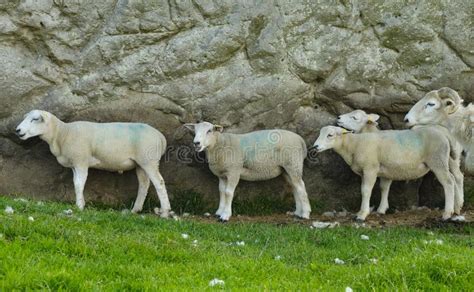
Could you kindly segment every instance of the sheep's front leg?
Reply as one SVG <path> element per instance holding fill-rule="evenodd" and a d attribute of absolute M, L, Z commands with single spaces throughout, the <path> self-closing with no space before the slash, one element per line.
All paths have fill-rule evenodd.
<path fill-rule="evenodd" d="M 83 193 L 88 174 L 88 168 L 86 167 L 75 167 L 71 170 L 73 170 L 73 179 L 75 190 L 76 199 L 76 203 L 77 207 L 81 210 L 83 210 L 85 206 L 85 202 Z"/>
<path fill-rule="evenodd" d="M 459 215 L 461 214 L 462 206 L 463 208 L 464 198 L 464 193 L 463 188 L 464 180 L 464 176 L 460 169 L 460 161 L 457 157 L 456 159 L 450 159 L 449 164 L 449 168 L 454 177 L 455 182 L 454 193 L 454 212 Z"/>
<path fill-rule="evenodd" d="M 219 190 L 220 196 L 219 201 L 219 205 L 218 209 L 215 214 L 216 216 L 216 217 L 220 218 L 220 217 L 224 211 L 225 207 L 225 191 L 227 183 L 227 179 L 225 178 L 220 178 L 219 176 Z"/>
<path fill-rule="evenodd" d="M 226 183 L 224 194 L 225 198 L 224 209 L 221 215 L 220 216 L 219 221 L 223 222 L 227 222 L 230 218 L 232 214 L 232 203 L 235 190 L 236 187 L 240 179 L 240 174 L 232 174 L 227 177 L 227 185 Z"/>
<path fill-rule="evenodd" d="M 446 168 L 431 168 L 436 177 L 443 187 L 445 194 L 445 208 L 443 214 L 443 220 L 447 220 L 450 219 L 454 212 L 454 199 L 455 179 L 452 173 Z"/>
<path fill-rule="evenodd" d="M 356 220 L 359 221 L 364 221 L 367 216 L 369 215 L 370 211 L 370 199 L 372 191 L 373 188 L 377 178 L 377 171 L 366 171 L 363 173 L 361 189 L 362 197 L 361 208 L 357 215 Z"/>
<path fill-rule="evenodd" d="M 377 210 L 378 213 L 381 214 L 385 214 L 388 208 L 389 208 L 388 197 L 389 192 L 392 181 L 393 180 L 391 180 L 384 178 L 380 178 L 381 198 L 380 204 Z"/>

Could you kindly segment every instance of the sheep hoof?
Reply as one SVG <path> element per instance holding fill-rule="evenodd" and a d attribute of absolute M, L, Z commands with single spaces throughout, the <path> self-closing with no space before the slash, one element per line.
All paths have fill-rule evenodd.
<path fill-rule="evenodd" d="M 220 218 L 219 217 L 217 221 L 221 223 L 227 223 L 228 221 L 228 220 Z"/>
<path fill-rule="evenodd" d="M 358 223 L 362 223 L 366 220 L 358 216 L 356 216 L 352 218 L 354 219 L 353 220 Z"/>
<path fill-rule="evenodd" d="M 221 215 L 217 213 L 213 215 L 215 216 L 213 217 L 220 219 L 220 217 Z"/>

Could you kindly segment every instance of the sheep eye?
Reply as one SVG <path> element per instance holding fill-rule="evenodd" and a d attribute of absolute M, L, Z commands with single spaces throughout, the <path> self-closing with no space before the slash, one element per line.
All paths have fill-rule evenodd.
<path fill-rule="evenodd" d="M 353 120 L 357 120 L 357 117 L 353 116 L 352 117 Z"/>
<path fill-rule="evenodd" d="M 435 106 L 435 103 L 430 102 L 428 103 L 427 104 L 428 107 L 432 107 Z"/>
<path fill-rule="evenodd" d="M 39 118 L 34 118 L 30 121 L 33 122 L 39 121 Z"/>
<path fill-rule="evenodd" d="M 207 134 L 209 134 L 213 131 L 211 130 L 209 130 L 208 129 Z"/>
<path fill-rule="evenodd" d="M 328 134 L 327 137 L 329 138 L 333 137 L 333 134 Z"/>

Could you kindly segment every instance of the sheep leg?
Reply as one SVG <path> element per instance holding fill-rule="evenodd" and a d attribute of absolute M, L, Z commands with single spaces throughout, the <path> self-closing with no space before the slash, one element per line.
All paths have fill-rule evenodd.
<path fill-rule="evenodd" d="M 240 174 L 235 174 L 233 175 L 229 175 L 227 178 L 227 183 L 225 187 L 224 196 L 225 194 L 225 200 L 224 209 L 221 215 L 220 216 L 219 221 L 223 222 L 227 222 L 230 218 L 232 214 L 232 203 L 234 195 L 235 190 L 240 179 Z"/>
<path fill-rule="evenodd" d="M 436 177 L 443 187 L 445 195 L 445 208 L 442 216 L 443 220 L 448 220 L 453 215 L 454 211 L 454 199 L 455 179 L 453 175 L 449 170 L 447 166 L 445 167 L 437 167 L 431 168 Z"/>
<path fill-rule="evenodd" d="M 226 178 L 220 178 L 219 176 L 219 191 L 220 195 L 219 204 L 218 210 L 216 211 L 215 215 L 220 218 L 221 214 L 224 212 L 225 206 L 225 191 L 227 183 L 227 182 Z"/>
<path fill-rule="evenodd" d="M 138 192 L 137 197 L 131 212 L 133 213 L 137 213 L 141 211 L 142 211 L 144 202 L 146 198 L 150 183 L 150 180 L 146 173 L 141 167 L 137 166 L 136 171 L 137 176 L 139 185 L 138 188 Z"/>
<path fill-rule="evenodd" d="M 308 219 L 310 218 L 311 207 L 309 201 L 304 182 L 299 175 L 291 174 L 287 171 L 289 179 L 290 184 L 292 185 L 295 201 L 296 206 L 295 215 L 301 218 Z"/>
<path fill-rule="evenodd" d="M 171 210 L 170 204 L 164 180 L 158 170 L 158 166 L 156 165 L 152 165 L 142 166 L 142 167 L 155 187 L 160 202 L 161 210 L 160 217 L 164 218 L 168 218 Z"/>
<path fill-rule="evenodd" d="M 391 180 L 384 178 L 380 178 L 381 198 L 380 204 L 377 210 L 378 213 L 381 214 L 385 214 L 388 208 L 389 208 L 388 197 L 389 192 L 392 181 L 393 180 Z"/>
<path fill-rule="evenodd" d="M 356 220 L 359 221 L 364 221 L 366 217 L 370 214 L 370 199 L 372 191 L 373 188 L 377 178 L 377 171 L 372 171 L 370 172 L 364 172 L 363 174 L 361 188 L 362 197 L 361 208 L 357 215 Z"/>
<path fill-rule="evenodd" d="M 88 168 L 86 167 L 75 167 L 71 170 L 73 170 L 73 179 L 75 190 L 76 199 L 76 203 L 77 207 L 81 210 L 83 210 L 85 206 L 85 201 L 83 193 L 88 174 Z"/>
<path fill-rule="evenodd" d="M 294 197 L 295 203 L 295 210 L 294 212 L 288 212 L 292 214 L 290 215 L 301 216 L 302 212 L 302 204 L 299 196 L 295 189 L 295 187 L 289 175 L 285 172 L 284 175 L 285 180 L 291 185 Z"/>
<path fill-rule="evenodd" d="M 460 169 L 460 160 L 458 159 L 450 159 L 449 167 L 451 172 L 453 175 L 455 180 L 454 197 L 454 212 L 459 215 L 460 215 L 464 200 L 464 192 L 463 190 L 464 176 Z"/>

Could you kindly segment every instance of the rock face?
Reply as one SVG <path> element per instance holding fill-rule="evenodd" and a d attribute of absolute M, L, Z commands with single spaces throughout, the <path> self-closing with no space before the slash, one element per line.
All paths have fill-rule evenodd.
<path fill-rule="evenodd" d="M 241 133 L 262 128 L 283 128 L 298 132 L 311 145 L 322 126 L 334 123 L 336 116 L 356 108 L 361 108 L 382 115 L 381 127 L 386 129 L 403 127 L 402 118 L 411 106 L 428 91 L 445 85 L 456 89 L 466 101 L 474 98 L 474 72 L 473 1 L 311 1 L 307 0 L 239 1 L 170 0 L 166 1 L 124 0 L 90 1 L 86 0 L 0 1 L 0 194 L 18 193 L 41 198 L 74 200 L 71 171 L 58 165 L 45 143 L 38 139 L 22 142 L 13 135 L 13 129 L 27 111 L 36 108 L 50 111 L 65 121 L 83 120 L 98 121 L 141 121 L 156 127 L 166 135 L 171 149 L 160 166 L 173 201 L 192 210 L 192 201 L 182 199 L 190 193 L 216 207 L 218 195 L 217 180 L 189 147 L 192 137 L 181 125 L 199 119 L 221 124 L 230 132 Z M 304 176 L 311 201 L 317 207 L 345 207 L 355 211 L 360 201 L 360 180 L 336 154 L 330 152 L 317 155 L 307 163 Z M 134 172 L 122 175 L 91 170 L 86 188 L 86 200 L 115 205 L 128 204 L 135 198 L 137 186 Z M 290 209 L 292 199 L 281 178 L 269 182 L 241 183 L 237 190 L 237 200 L 265 197 L 267 201 L 286 200 Z M 394 184 L 391 204 L 400 207 L 416 203 L 420 182 Z M 432 196 L 430 188 L 420 188 L 420 196 Z M 443 196 L 436 187 L 436 197 Z"/>

